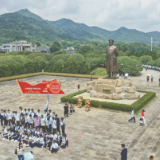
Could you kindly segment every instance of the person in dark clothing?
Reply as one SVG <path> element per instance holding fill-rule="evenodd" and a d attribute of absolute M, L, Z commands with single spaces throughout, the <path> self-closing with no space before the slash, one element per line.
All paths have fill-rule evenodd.
<path fill-rule="evenodd" d="M 69 108 L 67 102 L 64 107 L 64 116 L 67 116 L 68 118 L 68 113 L 69 109 L 67 108 Z"/>
<path fill-rule="evenodd" d="M 5 125 L 4 124 L 4 110 L 2 108 L 1 110 L 0 116 L 1 120 L 1 126 Z"/>
<path fill-rule="evenodd" d="M 70 106 L 70 114 L 72 114 L 73 110 L 73 106 L 71 104 Z"/>
<path fill-rule="evenodd" d="M 57 132 L 61 133 L 60 132 L 60 119 L 56 113 L 55 118 L 57 126 Z"/>
<path fill-rule="evenodd" d="M 66 125 L 62 116 L 61 121 L 61 127 L 63 137 L 65 134 L 65 127 Z"/>
<path fill-rule="evenodd" d="M 121 152 L 121 160 L 127 160 L 127 148 L 125 148 L 125 144 L 121 144 L 122 151 Z"/>
<path fill-rule="evenodd" d="M 149 158 L 149 160 L 154 160 L 154 157 L 151 155 Z"/>
<path fill-rule="evenodd" d="M 69 110 L 69 105 L 66 105 L 66 114 L 68 118 L 69 116 L 68 114 Z"/>
<path fill-rule="evenodd" d="M 20 120 L 22 125 L 25 124 L 25 116 L 22 112 L 21 115 L 21 119 Z"/>
<path fill-rule="evenodd" d="M 66 104 L 65 103 L 64 110 L 64 118 L 66 116 L 67 108 Z"/>

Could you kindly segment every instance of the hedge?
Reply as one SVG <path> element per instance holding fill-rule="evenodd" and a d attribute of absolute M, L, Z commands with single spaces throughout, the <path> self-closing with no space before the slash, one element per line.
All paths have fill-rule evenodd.
<path fill-rule="evenodd" d="M 23 78 L 31 77 L 36 76 L 42 75 L 42 72 L 37 72 L 39 73 L 32 73 L 19 75 L 7 77 L 0 78 L 0 82 L 12 80 Z"/>
<path fill-rule="evenodd" d="M 8 77 L 6 77 L 0 78 L 0 82 L 12 80 L 17 79 L 30 77 L 44 75 L 58 76 L 69 77 L 85 78 L 90 78 L 91 76 L 91 75 L 76 74 L 72 74 L 62 73 L 53 73 L 47 72 L 41 73 L 43 72 L 39 72 L 35 73 L 32 73 L 19 75 Z M 92 78 L 95 79 L 99 78 L 101 76 L 94 76 L 92 75 Z"/>
<path fill-rule="evenodd" d="M 135 113 L 136 113 L 141 109 L 156 96 L 156 93 L 154 92 L 142 91 L 138 91 L 141 92 L 146 93 L 146 94 L 135 102 L 130 105 L 124 104 L 115 103 L 111 102 L 102 102 L 95 100 L 91 100 L 91 106 L 94 107 L 98 108 L 98 107 L 106 109 L 109 109 L 121 111 L 130 112 L 132 109 L 133 108 L 135 109 Z M 61 97 L 61 102 L 68 102 L 72 104 L 76 104 L 77 102 L 77 98 L 73 98 L 74 96 L 79 95 L 85 92 L 87 92 L 86 88 L 85 90 L 84 90 L 74 93 L 71 94 L 63 97 Z M 85 103 L 85 99 L 84 98 L 82 102 L 84 106 Z"/>

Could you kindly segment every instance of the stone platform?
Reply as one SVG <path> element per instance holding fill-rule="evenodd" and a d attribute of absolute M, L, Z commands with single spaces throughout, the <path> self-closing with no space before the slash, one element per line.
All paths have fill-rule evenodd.
<path fill-rule="evenodd" d="M 88 98 L 92 100 L 96 100 L 104 102 L 110 102 L 122 104 L 126 104 L 130 105 L 138 100 L 136 99 L 131 99 L 133 100 L 125 99 L 117 100 L 107 99 L 94 97 L 90 97 L 90 93 L 84 92 L 86 93 L 83 93 L 79 95 L 74 96 L 74 98 L 78 98 L 79 96 L 83 96 L 84 99 L 87 99 Z M 146 93 L 138 92 L 140 96 L 140 98 L 144 96 L 145 94 Z"/>
<path fill-rule="evenodd" d="M 87 92 L 90 93 L 90 97 L 93 97 L 105 99 L 119 100 L 126 99 L 133 100 L 131 99 L 136 99 L 140 98 L 140 94 L 136 91 L 136 87 L 133 85 L 132 84 L 130 80 L 128 79 L 121 78 L 117 79 L 107 79 L 102 77 L 97 80 L 93 81 L 89 81 L 87 84 Z"/>

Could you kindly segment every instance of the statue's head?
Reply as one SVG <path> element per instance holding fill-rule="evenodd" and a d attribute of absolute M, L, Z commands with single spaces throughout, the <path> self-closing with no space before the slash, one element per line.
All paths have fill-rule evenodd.
<path fill-rule="evenodd" d="M 112 39 L 107 40 L 109 41 L 109 45 L 112 46 L 114 42 L 114 40 Z"/>

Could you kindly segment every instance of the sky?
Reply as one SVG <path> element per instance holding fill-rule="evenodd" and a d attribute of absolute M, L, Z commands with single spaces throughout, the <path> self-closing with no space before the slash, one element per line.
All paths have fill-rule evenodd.
<path fill-rule="evenodd" d="M 144 32 L 155 31 L 160 31 L 160 0 L 0 0 L 0 15 L 6 13 L 14 12 L 26 8 L 32 12 L 38 15 L 44 19 L 54 21 L 64 18 L 70 19 L 76 22 L 80 23 L 84 23 L 89 26 L 95 26 L 103 28 L 107 30 L 116 30 L 121 27 L 125 27 L 131 29 L 136 29 Z"/>

